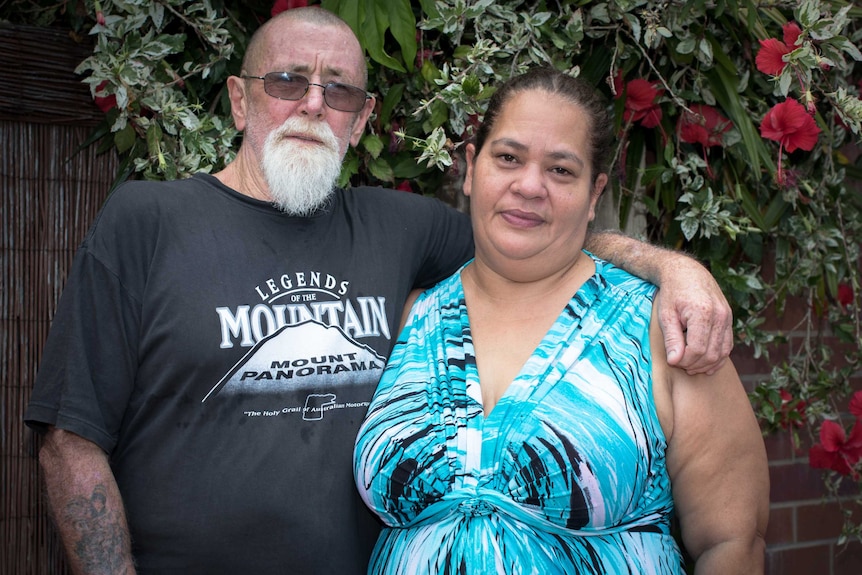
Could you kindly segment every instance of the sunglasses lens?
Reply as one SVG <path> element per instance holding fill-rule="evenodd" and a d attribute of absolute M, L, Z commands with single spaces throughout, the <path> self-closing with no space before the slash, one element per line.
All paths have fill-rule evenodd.
<path fill-rule="evenodd" d="M 354 112 L 361 110 L 365 103 L 366 99 L 366 95 L 364 91 L 356 87 L 348 85 L 336 83 L 330 83 L 325 86 L 324 95 L 327 105 L 335 109 L 343 111 Z"/>
<path fill-rule="evenodd" d="M 267 94 L 273 97 L 288 100 L 297 100 L 302 98 L 305 94 L 309 85 L 308 80 L 302 76 L 283 73 L 267 73 L 264 78 L 264 88 Z"/>
<path fill-rule="evenodd" d="M 267 94 L 273 97 L 286 100 L 299 100 L 303 98 L 311 85 L 308 79 L 301 75 L 284 72 L 271 72 L 264 75 L 264 89 Z M 350 112 L 357 112 L 362 109 L 367 99 L 366 91 L 351 85 L 336 83 L 329 83 L 323 86 L 323 93 L 326 104 L 333 109 Z"/>

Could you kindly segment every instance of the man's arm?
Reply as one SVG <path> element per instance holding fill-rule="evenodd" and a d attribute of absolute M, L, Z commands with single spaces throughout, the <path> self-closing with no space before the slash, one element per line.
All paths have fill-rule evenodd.
<path fill-rule="evenodd" d="M 682 253 L 657 247 L 614 232 L 594 232 L 588 235 L 585 249 L 635 275 L 660 286 L 657 302 L 659 317 L 669 364 L 686 370 L 691 375 L 700 373 L 713 374 L 724 364 L 733 346 L 731 309 L 717 283 L 705 267 L 692 258 Z"/>
<path fill-rule="evenodd" d="M 135 573 L 131 550 L 130 537 L 121 497 L 106 454 L 95 444 L 75 434 L 51 427 L 46 435 L 39 457 L 46 485 L 49 503 L 64 545 L 72 571 L 76 575 L 131 575 Z"/>

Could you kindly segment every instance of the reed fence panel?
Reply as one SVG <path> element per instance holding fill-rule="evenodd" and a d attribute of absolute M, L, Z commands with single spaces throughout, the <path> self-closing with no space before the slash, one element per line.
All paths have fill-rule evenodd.
<path fill-rule="evenodd" d="M 48 513 L 37 460 L 39 438 L 23 425 L 23 414 L 31 392 L 45 338 L 75 251 L 107 195 L 117 169 L 116 157 L 111 153 L 99 154 L 93 146 L 80 149 L 101 117 L 87 90 L 73 70 L 90 50 L 63 31 L 0 24 L 0 219 L 0 389 L 2 512 L 0 520 L 0 575 L 62 575 L 68 572 L 60 544 Z"/>

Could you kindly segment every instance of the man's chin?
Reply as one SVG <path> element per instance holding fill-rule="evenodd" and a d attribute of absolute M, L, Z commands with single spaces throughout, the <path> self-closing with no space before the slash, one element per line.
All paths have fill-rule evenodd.
<path fill-rule="evenodd" d="M 288 196 L 282 200 L 278 198 L 283 195 L 273 193 L 273 205 L 286 215 L 297 217 L 308 217 L 327 207 L 330 203 L 333 193 L 332 188 L 328 193 L 312 200 L 307 199 L 303 202 L 297 202 L 294 197 L 289 196 L 290 192 L 285 192 Z"/>

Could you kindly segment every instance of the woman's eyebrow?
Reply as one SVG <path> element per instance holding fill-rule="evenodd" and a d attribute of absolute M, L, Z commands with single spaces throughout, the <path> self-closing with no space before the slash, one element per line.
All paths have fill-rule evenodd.
<path fill-rule="evenodd" d="M 585 166 L 585 162 L 575 153 L 567 150 L 555 150 L 546 155 L 552 159 L 557 160 L 567 160 L 575 163 L 582 168 Z M 503 145 L 516 151 L 523 152 L 529 148 L 524 144 L 514 139 L 504 137 L 492 141 L 491 145 Z"/>

